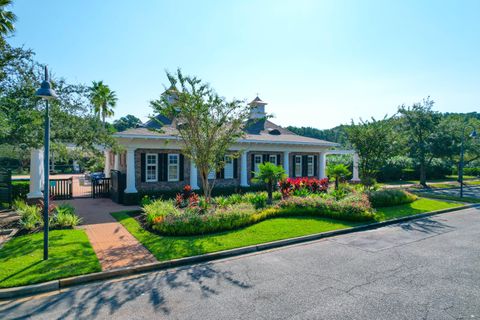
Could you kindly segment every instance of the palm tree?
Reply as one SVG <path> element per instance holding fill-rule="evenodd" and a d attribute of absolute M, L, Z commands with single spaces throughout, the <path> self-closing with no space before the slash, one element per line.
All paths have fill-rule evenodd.
<path fill-rule="evenodd" d="M 338 190 L 339 184 L 339 180 L 345 180 L 350 173 L 349 169 L 343 164 L 337 164 L 331 169 L 329 173 L 335 180 L 335 190 Z"/>
<path fill-rule="evenodd" d="M 116 105 L 117 99 L 115 91 L 113 91 L 106 85 L 101 81 L 97 82 L 93 81 L 91 87 L 89 88 L 90 92 L 90 99 L 94 109 L 94 113 L 98 116 L 102 118 L 103 125 L 105 126 L 105 119 L 114 115 L 113 109 Z"/>
<path fill-rule="evenodd" d="M 0 0 L 0 37 L 2 37 L 14 32 L 15 28 L 14 25 L 15 20 L 16 22 L 16 17 L 14 13 L 6 10 L 6 7 L 10 5 L 12 1 L 10 0 Z"/>
<path fill-rule="evenodd" d="M 259 171 L 254 173 L 255 175 L 253 182 L 263 182 L 266 184 L 268 196 L 268 204 L 272 204 L 273 198 L 272 194 L 274 187 L 278 181 L 286 177 L 285 171 L 282 166 L 277 166 L 270 162 L 266 162 L 258 165 Z"/>

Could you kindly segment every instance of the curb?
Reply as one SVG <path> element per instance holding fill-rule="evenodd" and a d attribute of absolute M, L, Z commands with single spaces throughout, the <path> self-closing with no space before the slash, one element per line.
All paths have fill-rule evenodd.
<path fill-rule="evenodd" d="M 209 261 L 262 251 L 295 244 L 327 238 L 340 235 L 375 229 L 382 227 L 441 214 L 472 208 L 480 207 L 480 204 L 469 204 L 469 205 L 439 210 L 426 213 L 403 217 L 381 222 L 377 222 L 350 228 L 330 231 L 288 239 L 281 240 L 238 248 L 171 260 L 123 268 L 60 279 L 38 284 L 2 289 L 0 289 L 0 300 L 4 300 L 19 297 L 54 291 L 74 286 L 91 282 L 110 279 L 161 270 Z"/>

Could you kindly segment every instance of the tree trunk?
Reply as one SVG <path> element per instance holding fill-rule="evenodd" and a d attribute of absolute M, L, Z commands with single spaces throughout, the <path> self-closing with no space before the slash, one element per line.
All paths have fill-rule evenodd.
<path fill-rule="evenodd" d="M 273 200 L 273 194 L 272 196 L 273 190 L 272 192 L 273 186 L 273 184 L 270 180 L 267 185 L 268 200 L 268 204 L 272 204 Z"/>
<path fill-rule="evenodd" d="M 337 177 L 339 176 L 335 177 L 335 190 L 338 190 L 339 184 L 339 177 Z"/>
<path fill-rule="evenodd" d="M 426 167 L 424 162 L 421 162 L 420 165 L 420 185 L 424 186 L 422 187 L 427 187 L 426 178 Z"/>

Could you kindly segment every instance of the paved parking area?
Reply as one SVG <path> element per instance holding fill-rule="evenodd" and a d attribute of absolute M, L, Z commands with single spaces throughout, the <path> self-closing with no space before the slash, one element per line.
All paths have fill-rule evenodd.
<path fill-rule="evenodd" d="M 0 318 L 63 319 L 425 319 L 478 319 L 480 315 L 480 274 L 478 270 L 480 263 L 480 210 L 475 208 L 450 213 L 382 228 L 264 252 L 147 274 L 127 279 L 88 284 L 54 294 L 0 303 Z"/>

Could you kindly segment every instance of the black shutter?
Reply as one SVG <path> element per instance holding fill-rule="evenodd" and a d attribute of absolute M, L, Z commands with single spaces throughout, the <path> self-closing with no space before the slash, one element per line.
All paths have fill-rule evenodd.
<path fill-rule="evenodd" d="M 145 182 L 146 180 L 145 174 L 146 168 L 146 157 L 145 153 L 141 153 L 140 169 L 141 173 L 141 182 Z"/>
<path fill-rule="evenodd" d="M 263 154 L 263 163 L 270 161 L 269 160 L 269 155 L 267 154 Z"/>
<path fill-rule="evenodd" d="M 159 153 L 158 156 L 158 181 L 163 181 L 163 166 L 164 168 L 163 161 L 163 155 L 165 154 Z"/>
<path fill-rule="evenodd" d="M 281 157 L 278 153 L 277 158 L 277 165 L 281 165 Z"/>
<path fill-rule="evenodd" d="M 255 161 L 255 155 L 253 154 L 251 154 L 251 175 L 252 179 L 254 177 Z"/>
<path fill-rule="evenodd" d="M 224 172 L 225 168 L 221 168 L 220 170 L 216 172 L 216 178 L 219 179 L 224 179 Z"/>
<path fill-rule="evenodd" d="M 168 177 L 167 175 L 168 167 L 168 162 L 167 164 L 168 159 L 168 155 L 165 153 L 160 153 L 158 154 L 158 158 L 159 170 L 158 168 L 159 176 L 159 181 L 167 181 Z"/>
<path fill-rule="evenodd" d="M 317 177 L 318 177 L 318 155 L 314 155 L 314 176 Z"/>
<path fill-rule="evenodd" d="M 233 175 L 234 179 L 237 179 L 238 177 L 238 159 L 236 158 L 234 159 L 233 160 Z"/>
<path fill-rule="evenodd" d="M 308 157 L 307 155 L 303 155 L 302 158 L 302 177 L 307 177 L 308 169 L 308 165 L 307 161 Z"/>
<path fill-rule="evenodd" d="M 182 181 L 184 180 L 184 155 L 182 154 L 180 154 L 179 159 L 180 162 L 179 167 L 179 180 Z"/>
<path fill-rule="evenodd" d="M 294 154 L 292 158 L 291 157 L 292 162 L 291 160 L 292 173 L 292 177 L 296 177 L 296 170 L 295 172 L 296 166 L 296 157 Z"/>

